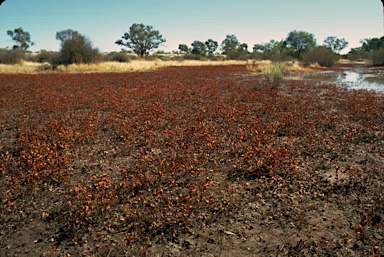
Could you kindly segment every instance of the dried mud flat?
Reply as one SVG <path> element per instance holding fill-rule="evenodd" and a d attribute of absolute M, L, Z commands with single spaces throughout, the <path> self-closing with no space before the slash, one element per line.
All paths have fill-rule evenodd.
<path fill-rule="evenodd" d="M 247 72 L 244 66 L 222 67 L 180 67 L 142 73 L 112 74 L 80 74 L 0 75 L 0 194 L 0 256 L 384 256 L 384 96 L 369 91 L 349 91 L 331 83 L 309 81 L 285 80 L 280 87 L 271 90 L 263 76 Z"/>

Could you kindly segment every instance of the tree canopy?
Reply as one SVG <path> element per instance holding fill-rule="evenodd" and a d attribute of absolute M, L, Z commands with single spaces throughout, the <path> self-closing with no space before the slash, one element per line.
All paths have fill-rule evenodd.
<path fill-rule="evenodd" d="M 205 43 L 208 53 L 209 54 L 213 54 L 216 50 L 218 47 L 218 42 L 211 39 L 208 39 Z"/>
<path fill-rule="evenodd" d="M 34 42 L 31 41 L 31 37 L 29 32 L 22 30 L 24 29 L 20 27 L 13 30 L 14 31 L 10 30 L 7 31 L 7 35 L 11 37 L 12 41 L 16 42 L 15 43 L 15 45 L 13 47 L 14 50 L 27 50 L 29 47 L 34 45 Z"/>
<path fill-rule="evenodd" d="M 139 24 L 135 23 L 130 27 L 128 32 L 124 33 L 121 39 L 118 40 L 114 43 L 118 45 L 124 46 L 131 49 L 136 54 L 140 56 L 149 55 L 149 52 L 153 50 L 158 48 L 162 43 L 166 42 L 165 38 L 162 36 L 158 30 L 154 30 L 152 26 L 147 26 L 143 24 Z"/>
<path fill-rule="evenodd" d="M 334 53 L 339 54 L 341 50 L 347 47 L 348 45 L 348 43 L 344 38 L 340 39 L 334 36 L 330 36 L 324 39 L 324 44 L 327 48 L 331 49 Z"/>
<path fill-rule="evenodd" d="M 244 43 L 240 44 L 237 50 L 238 51 L 242 53 L 248 53 L 248 44 Z"/>
<path fill-rule="evenodd" d="M 185 54 L 189 52 L 189 49 L 187 45 L 185 44 L 179 44 L 178 50 L 179 48 L 180 53 L 184 53 Z"/>
<path fill-rule="evenodd" d="M 240 45 L 240 43 L 236 36 L 234 35 L 227 35 L 225 39 L 222 41 L 221 45 L 221 49 L 223 54 L 228 54 L 232 51 L 237 51 Z"/>
<path fill-rule="evenodd" d="M 361 40 L 360 43 L 362 44 L 361 48 L 363 51 L 370 52 L 384 48 L 384 36 L 380 38 L 366 38 Z"/>
<path fill-rule="evenodd" d="M 56 39 L 60 41 L 61 42 L 61 46 L 68 40 L 75 40 L 83 36 L 78 33 L 80 32 L 70 29 L 66 29 L 68 30 L 63 30 L 56 33 Z"/>
<path fill-rule="evenodd" d="M 292 30 L 288 35 L 285 41 L 287 46 L 288 47 L 294 49 L 295 52 L 298 58 L 300 58 L 302 53 L 308 51 L 312 48 L 316 46 L 316 40 L 313 34 L 304 31 L 300 31 Z"/>
<path fill-rule="evenodd" d="M 196 40 L 191 44 L 192 48 L 191 52 L 192 54 L 201 55 L 206 55 L 207 51 L 207 47 L 206 46 L 203 42 Z"/>
<path fill-rule="evenodd" d="M 284 41 L 277 41 L 272 39 L 268 42 L 265 43 L 255 44 L 252 51 L 260 53 L 266 56 L 267 58 L 272 56 L 272 55 L 280 53 L 286 46 Z"/>

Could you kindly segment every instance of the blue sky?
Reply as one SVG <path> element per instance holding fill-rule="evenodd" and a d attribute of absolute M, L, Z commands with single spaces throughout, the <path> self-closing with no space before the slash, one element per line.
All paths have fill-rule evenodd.
<path fill-rule="evenodd" d="M 234 34 L 241 43 L 247 43 L 250 51 L 255 43 L 267 42 L 271 39 L 280 40 L 285 38 L 291 30 L 303 30 L 314 34 L 318 43 L 322 44 L 325 37 L 334 36 L 346 39 L 349 43 L 349 48 L 360 46 L 359 40 L 364 38 L 381 37 L 383 33 L 383 13 L 381 1 L 377 0 L 238 0 L 186 0 L 182 1 L 170 0 L 157 1 L 153 0 L 111 0 L 107 1 L 95 0 L 69 0 L 65 1 L 51 0 L 6 0 L 0 7 L 0 48 L 14 45 L 5 32 L 21 27 L 30 33 L 32 40 L 37 44 L 29 50 L 36 51 L 41 49 L 52 50 L 59 50 L 60 44 L 55 38 L 55 32 L 70 28 L 76 30 L 90 38 L 94 45 L 104 52 L 118 51 L 122 48 L 114 44 L 129 28 L 134 23 L 142 23 L 146 25 L 151 25 L 162 34 L 167 41 L 159 50 L 169 51 L 177 50 L 179 44 L 185 44 L 190 45 L 195 40 L 205 41 L 210 38 L 220 43 L 229 34 Z"/>

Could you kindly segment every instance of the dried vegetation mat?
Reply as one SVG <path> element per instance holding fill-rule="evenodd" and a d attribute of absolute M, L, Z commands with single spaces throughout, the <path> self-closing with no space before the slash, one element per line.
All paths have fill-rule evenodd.
<path fill-rule="evenodd" d="M 247 72 L 245 65 L 232 66 L 174 67 L 151 72 L 79 74 L 0 74 L 0 256 L 265 256 L 384 256 L 384 215 L 383 176 L 384 158 L 384 97 L 367 91 L 350 91 L 329 83 L 318 83 L 313 81 L 283 80 L 279 87 L 271 88 L 263 76 Z"/>

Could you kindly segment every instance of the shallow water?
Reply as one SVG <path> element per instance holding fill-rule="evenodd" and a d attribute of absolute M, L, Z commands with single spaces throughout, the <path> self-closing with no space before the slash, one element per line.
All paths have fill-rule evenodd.
<path fill-rule="evenodd" d="M 344 72 L 337 76 L 336 81 L 337 82 L 345 86 L 349 89 L 358 89 L 356 90 L 362 89 L 371 90 L 384 93 L 384 85 L 383 76 L 380 74 L 368 74 L 362 73 L 355 71 L 344 71 Z"/>
<path fill-rule="evenodd" d="M 304 78 L 318 81 L 322 81 L 335 82 L 352 90 L 359 90 L 363 89 L 368 90 L 372 90 L 378 92 L 384 93 L 384 70 L 383 66 L 378 68 L 371 68 L 351 69 L 347 69 L 341 72 L 333 72 L 323 73 L 315 75 L 305 76 Z"/>

